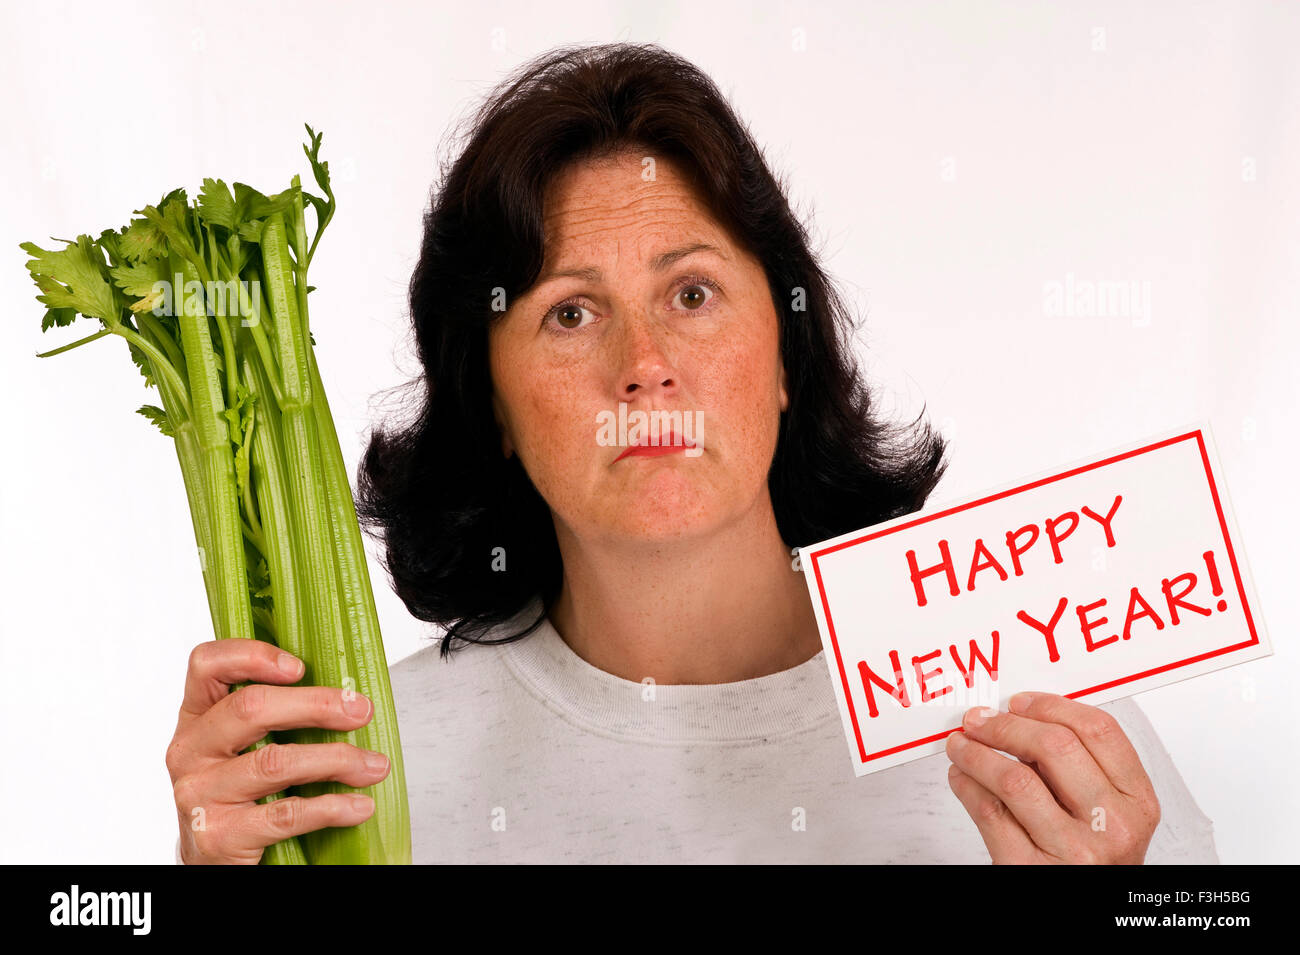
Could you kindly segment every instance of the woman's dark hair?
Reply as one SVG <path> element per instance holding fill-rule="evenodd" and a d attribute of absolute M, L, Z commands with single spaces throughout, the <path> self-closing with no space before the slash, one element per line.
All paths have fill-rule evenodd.
<path fill-rule="evenodd" d="M 505 459 L 491 401 L 487 326 L 504 314 L 493 303 L 513 300 L 531 288 L 543 265 L 543 205 L 546 188 L 558 172 L 574 163 L 629 147 L 676 161 L 720 224 L 763 265 L 779 321 L 788 397 L 768 482 L 778 528 L 788 546 L 802 546 L 918 510 L 946 468 L 944 440 L 919 418 L 909 427 L 880 421 L 853 357 L 851 315 L 811 251 L 806 232 L 747 129 L 710 79 L 693 64 L 655 45 L 609 44 L 557 48 L 527 63 L 502 82 L 473 116 L 468 141 L 454 160 L 444 164 L 425 219 L 420 257 L 410 284 L 409 304 L 422 375 L 411 383 L 421 395 L 409 423 L 373 432 L 358 473 L 358 516 L 370 534 L 378 530 L 386 549 L 384 564 L 396 593 L 416 618 L 449 627 L 440 650 L 445 657 L 456 643 L 505 643 L 533 632 L 560 591 L 563 568 L 549 509 L 515 455 Z M 519 633 L 487 640 L 490 630 L 514 618 L 539 594 L 544 613 Z"/>

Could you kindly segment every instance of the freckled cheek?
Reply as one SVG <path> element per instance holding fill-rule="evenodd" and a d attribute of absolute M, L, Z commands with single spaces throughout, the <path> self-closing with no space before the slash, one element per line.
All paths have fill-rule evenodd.
<path fill-rule="evenodd" d="M 593 455 L 596 444 L 597 423 L 595 412 L 588 415 L 583 411 L 588 405 L 567 389 L 540 389 L 529 392 L 523 399 L 525 420 L 520 422 L 521 429 L 526 436 L 529 450 L 538 467 L 549 472 L 573 471 L 580 463 Z"/>
<path fill-rule="evenodd" d="M 767 368 L 767 351 L 747 350 L 715 365 L 709 373 L 714 400 L 707 403 L 716 410 L 713 416 L 717 424 L 724 425 L 730 433 L 728 442 L 761 445 L 774 442 L 779 424 L 779 381 Z"/>

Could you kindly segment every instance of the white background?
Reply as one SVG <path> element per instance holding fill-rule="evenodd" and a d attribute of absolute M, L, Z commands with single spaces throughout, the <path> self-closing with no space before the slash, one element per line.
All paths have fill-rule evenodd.
<path fill-rule="evenodd" d="M 33 354 L 96 330 L 85 322 L 44 335 L 19 243 L 124 225 L 132 210 L 210 175 L 275 191 L 308 170 L 300 148 L 304 120 L 323 132 L 340 208 L 313 264 L 313 331 L 346 457 L 354 474 L 366 428 L 394 410 L 379 394 L 416 370 L 406 339 L 405 288 L 417 253 L 422 213 L 452 126 L 513 66 L 560 43 L 653 40 L 702 66 L 741 112 L 808 223 L 827 267 L 866 321 L 858 336 L 867 371 L 891 415 L 911 418 L 923 409 L 952 438 L 952 465 L 934 500 L 960 497 L 1205 416 L 1211 420 L 1275 656 L 1139 696 L 1202 809 L 1213 819 L 1223 862 L 1298 862 L 1294 542 L 1297 282 L 1300 260 L 1300 6 L 1282 3 L 903 4 L 831 3 L 220 3 L 12 4 L 0 12 L 3 220 L 0 226 L 0 374 L 6 405 L 0 437 L 0 674 L 6 786 L 0 787 L 0 862 L 170 862 L 177 825 L 163 755 L 174 728 L 188 652 L 211 630 L 175 452 L 134 409 L 152 398 L 115 338 L 41 362 Z M 1080 279 L 1150 283 L 1150 314 L 1061 318 L 1046 314 L 1044 285 Z M 410 654 L 438 631 L 411 618 L 371 563 L 390 663 Z"/>

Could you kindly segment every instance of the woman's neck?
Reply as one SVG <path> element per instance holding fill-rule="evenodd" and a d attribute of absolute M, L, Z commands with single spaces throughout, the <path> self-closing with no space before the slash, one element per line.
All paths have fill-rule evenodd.
<path fill-rule="evenodd" d="M 794 557 L 779 535 L 768 494 L 763 493 L 745 516 L 704 536 L 663 543 L 623 545 L 579 540 L 557 521 L 557 534 L 565 570 L 561 592 L 549 611 L 550 620 L 570 648 L 592 666 L 635 683 L 651 678 L 658 684 L 712 684 L 751 679 L 795 667 L 822 649 L 811 602 L 802 572 L 794 569 Z"/>

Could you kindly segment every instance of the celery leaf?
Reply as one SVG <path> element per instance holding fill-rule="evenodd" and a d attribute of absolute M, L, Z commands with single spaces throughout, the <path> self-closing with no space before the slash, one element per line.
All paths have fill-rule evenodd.
<path fill-rule="evenodd" d="M 140 371 L 145 380 L 146 387 L 155 387 L 156 383 L 152 374 L 152 367 L 147 356 L 134 343 L 128 342 L 128 347 L 131 359 Z"/>
<path fill-rule="evenodd" d="M 152 405 L 145 405 L 137 409 L 137 413 L 142 415 L 155 425 L 166 436 L 173 437 L 174 433 L 168 417 L 164 410 Z"/>
<path fill-rule="evenodd" d="M 225 182 L 219 179 L 205 178 L 198 199 L 200 215 L 209 225 L 219 225 L 231 230 L 235 230 L 238 224 L 236 202 Z"/>
<path fill-rule="evenodd" d="M 237 487 L 242 498 L 249 486 L 250 460 L 252 437 L 255 420 L 255 406 L 257 398 L 242 383 L 236 386 L 236 401 L 234 407 L 227 408 L 222 412 L 228 423 L 232 443 L 236 449 L 234 455 Z"/>
<path fill-rule="evenodd" d="M 155 283 L 168 281 L 167 264 L 163 259 L 151 259 L 131 265 L 119 266 L 109 270 L 114 282 L 126 294 L 138 298 L 150 296 L 153 292 Z"/>
<path fill-rule="evenodd" d="M 311 126 L 304 124 L 312 144 L 308 147 L 305 143 L 303 149 L 311 165 L 315 180 L 328 197 L 330 206 L 334 206 L 334 197 L 332 192 L 328 167 L 328 162 L 319 160 L 319 150 L 323 137 L 323 133 L 315 133 Z"/>
<path fill-rule="evenodd" d="M 135 212 L 142 215 L 164 235 L 171 249 L 197 265 L 202 262 L 195 246 L 194 235 L 191 230 L 188 202 L 184 190 L 178 189 L 167 195 L 159 207 L 149 206 Z"/>
<path fill-rule="evenodd" d="M 74 321 L 77 313 L 74 308 L 65 307 L 47 309 L 42 321 L 41 327 L 43 332 L 52 327 L 65 327 Z"/>
<path fill-rule="evenodd" d="M 133 219 L 123 232 L 118 242 L 119 250 L 123 258 L 136 262 L 155 258 L 166 257 L 168 250 L 165 236 L 155 224 L 146 219 Z"/>
<path fill-rule="evenodd" d="M 51 308 L 70 308 L 87 317 L 99 318 L 113 325 L 120 320 L 121 304 L 105 273 L 106 268 L 102 252 L 87 235 L 82 235 L 61 250 L 44 250 L 29 241 L 19 246 L 34 257 L 26 263 L 35 282 L 44 294 L 37 296 L 37 300 Z"/>
<path fill-rule="evenodd" d="M 294 189 L 290 189 L 269 197 L 254 188 L 242 183 L 236 182 L 234 188 L 237 220 L 244 221 L 263 218 L 275 212 L 290 212 L 293 208 Z"/>

